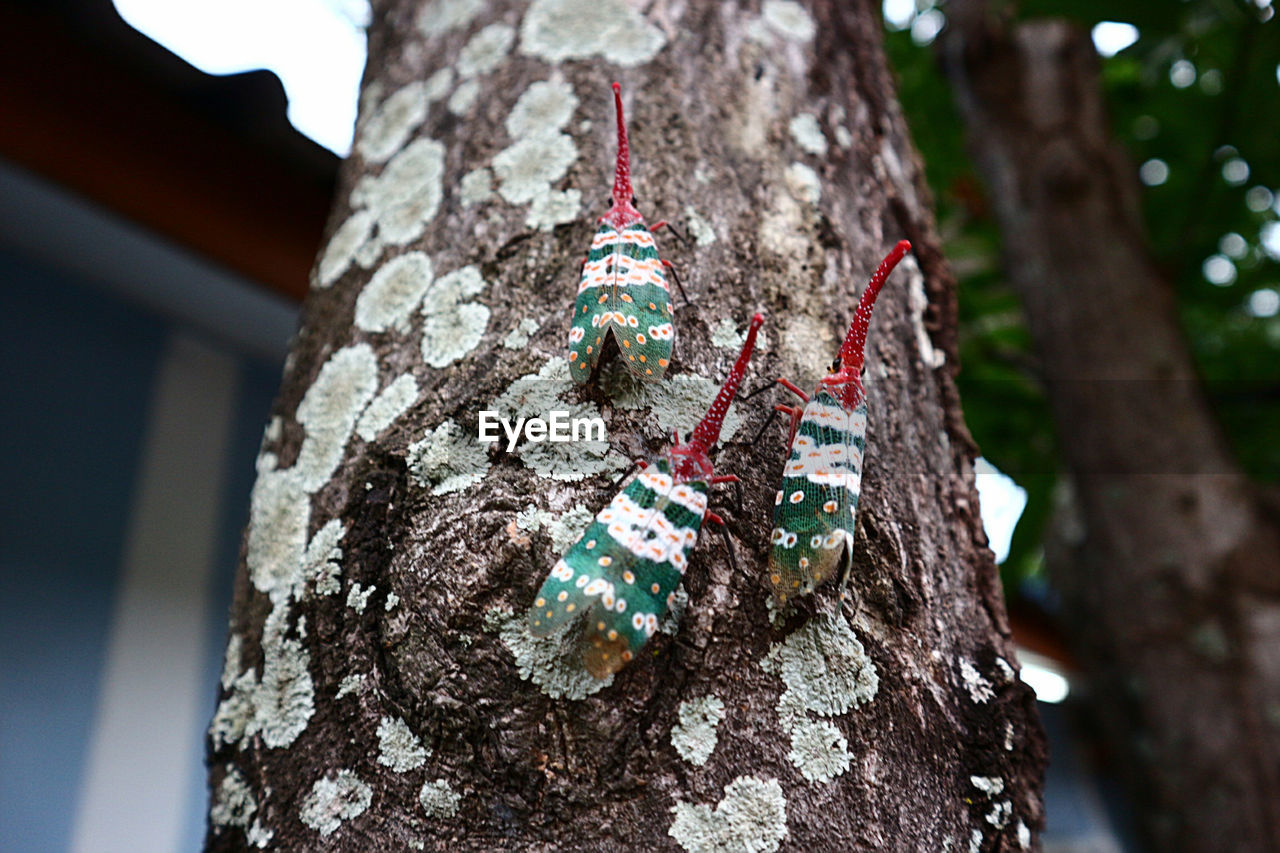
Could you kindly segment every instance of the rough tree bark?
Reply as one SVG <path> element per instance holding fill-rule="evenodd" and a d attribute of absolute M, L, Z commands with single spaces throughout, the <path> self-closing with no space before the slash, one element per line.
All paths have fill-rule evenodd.
<path fill-rule="evenodd" d="M 954 283 L 939 252 L 927 194 L 883 58 L 877 3 L 656 4 L 644 14 L 618 0 L 536 0 L 532 3 L 376 1 L 359 132 L 262 453 L 232 617 L 223 690 L 210 735 L 210 849 L 621 849 L 754 850 L 1015 849 L 1035 845 L 1045 747 L 1031 692 L 1020 682 L 995 568 L 981 528 L 971 463 L 975 454 L 955 395 Z M 764 565 L 786 430 L 776 423 L 754 447 L 747 444 L 777 399 L 771 393 L 734 407 L 741 425 L 719 453 L 717 471 L 743 476 L 742 504 L 728 491 L 712 503 L 727 517 L 740 571 L 714 535 L 703 536 L 686 575 L 684 617 L 611 682 L 594 682 L 555 641 L 533 642 L 522 617 L 553 561 L 613 493 L 626 460 L 662 449 L 672 426 L 692 427 L 727 370 L 746 322 L 759 309 L 770 317 L 746 387 L 784 375 L 810 386 L 831 362 L 862 285 L 888 247 L 905 235 L 917 247 L 880 296 L 867 360 L 872 427 L 847 601 L 830 589 L 773 625 Z M 609 83 L 624 84 L 640 209 L 685 224 L 693 242 L 660 241 L 681 270 L 691 304 L 677 303 L 676 357 L 666 380 L 637 392 L 613 371 L 581 389 L 569 384 L 563 355 L 579 263 L 611 186 L 614 143 Z M 476 443 L 480 409 L 546 416 L 549 407 L 606 416 L 611 446 Z"/>
<path fill-rule="evenodd" d="M 1177 318 L 1173 290 L 1151 261 L 1138 211 L 1136 172 L 1110 137 L 1098 76 L 1098 61 L 1088 34 L 1062 21 L 1037 21 L 1014 26 L 987 15 L 983 2 L 950 6 L 951 26 L 942 53 L 1003 231 L 1006 274 L 1020 294 L 1040 359 L 1078 510 L 1078 524 L 1047 553 L 1053 582 L 1063 596 L 1067 626 L 1088 671 L 1091 706 L 1123 764 L 1153 850 L 1267 850 L 1280 848 L 1280 546 L 1276 523 L 1231 458 L 1200 386 Z"/>

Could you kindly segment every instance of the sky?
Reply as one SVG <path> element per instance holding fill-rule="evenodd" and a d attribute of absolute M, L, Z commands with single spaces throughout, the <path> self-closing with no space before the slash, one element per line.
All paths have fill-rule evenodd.
<path fill-rule="evenodd" d="M 288 118 L 299 131 L 340 155 L 345 155 L 351 144 L 361 76 L 365 60 L 365 38 L 362 26 L 367 17 L 367 3 L 355 0 L 113 0 L 123 20 L 208 74 L 224 75 L 265 68 L 280 77 L 289 100 Z"/>

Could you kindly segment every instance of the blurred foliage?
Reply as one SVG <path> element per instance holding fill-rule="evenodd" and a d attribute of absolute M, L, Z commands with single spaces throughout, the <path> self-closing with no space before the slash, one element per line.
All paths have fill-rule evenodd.
<path fill-rule="evenodd" d="M 1127 149 L 1136 172 L 1144 177 L 1143 208 L 1153 259 L 1177 292 L 1183 325 L 1216 412 L 1243 468 L 1259 481 L 1280 482 L 1280 198 L 1280 24 L 1269 0 L 1026 0 L 1018 7 L 1021 18 L 1066 17 L 1089 30 L 1104 20 L 1135 25 L 1138 39 L 1115 55 L 1102 58 L 1102 80 L 1115 136 Z M 887 0 L 887 53 L 899 76 L 901 99 L 937 202 L 940 229 L 959 282 L 961 373 L 959 380 L 967 421 L 986 458 L 1028 491 L 1028 502 L 1002 570 L 1007 585 L 1039 573 L 1042 531 L 1049 514 L 1058 465 L 1052 426 L 1021 309 L 1000 268 L 1000 233 L 965 145 L 962 124 L 930 43 L 945 18 L 945 6 L 925 0 Z"/>

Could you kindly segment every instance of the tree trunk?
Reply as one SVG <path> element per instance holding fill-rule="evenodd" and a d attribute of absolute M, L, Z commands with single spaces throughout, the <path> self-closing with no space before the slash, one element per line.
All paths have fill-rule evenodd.
<path fill-rule="evenodd" d="M 979 167 L 989 185 L 1003 234 L 1006 271 L 1021 298 L 1042 365 L 1079 517 L 1068 543 L 1047 553 L 1054 585 L 1062 594 L 1067 625 L 1089 674 L 1088 697 L 1124 767 L 1153 850 L 1267 850 L 1280 848 L 1280 556 L 1277 526 L 1231 458 L 1201 389 L 1176 316 L 1173 290 L 1150 258 L 1137 210 L 1137 175 L 1110 136 L 1090 36 L 1061 21 L 1008 26 L 986 16 L 981 2 L 951 6 L 951 28 L 943 51 Z"/>
<path fill-rule="evenodd" d="M 955 390 L 954 283 L 939 252 L 927 195 L 882 54 L 876 3 L 653 4 L 644 14 L 618 0 L 537 0 L 531 2 L 376 2 L 358 137 L 261 454 L 219 705 L 210 733 L 211 849 L 589 849 L 777 850 L 1006 849 L 1031 846 L 1042 820 L 1040 793 L 1045 747 L 1031 692 L 1020 682 L 994 563 L 982 532 L 968 439 Z M 742 500 L 716 490 L 740 571 L 716 536 L 703 536 L 686 575 L 683 612 L 617 677 L 596 682 L 562 646 L 530 637 L 523 616 L 551 565 L 613 494 L 630 457 L 652 454 L 703 415 L 755 310 L 769 317 L 745 388 L 785 375 L 810 388 L 833 360 L 861 287 L 885 251 L 905 235 L 916 247 L 881 295 L 867 355 L 871 426 L 848 598 L 831 587 L 773 623 L 764 563 L 787 435 L 776 422 L 751 446 L 779 394 L 738 402 L 716 468 L 742 477 Z M 615 145 L 610 81 L 624 85 L 639 208 L 687 227 L 690 245 L 659 236 L 691 299 L 676 302 L 676 352 L 666 379 L 636 390 L 613 364 L 585 387 L 567 381 L 566 337 L 580 261 L 610 192 Z M 478 444 L 480 410 L 545 416 L 552 407 L 606 418 L 610 443 Z"/>

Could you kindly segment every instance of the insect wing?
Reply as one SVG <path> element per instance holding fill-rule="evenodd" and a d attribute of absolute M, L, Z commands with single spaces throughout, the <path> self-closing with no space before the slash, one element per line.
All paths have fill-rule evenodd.
<path fill-rule="evenodd" d="M 655 460 L 600 512 L 579 541 L 558 561 L 540 590 L 528 617 L 531 633 L 544 637 L 576 617 L 585 616 L 588 622 L 583 641 L 584 663 L 598 678 L 620 669 L 648 641 L 669 609 L 671 597 L 680 582 L 705 514 L 708 486 L 704 481 L 674 484 L 666 460 Z"/>
<path fill-rule="evenodd" d="M 674 338 L 673 318 L 668 287 L 653 236 L 643 223 L 635 222 L 619 232 L 604 222 L 596 234 L 583 269 L 569 335 L 571 374 L 576 382 L 585 382 L 595 368 L 608 332 L 613 331 L 624 361 L 632 374 L 644 381 L 660 379 L 670 361 Z"/>
<path fill-rule="evenodd" d="M 782 603 L 792 596 L 808 593 L 835 574 L 846 546 L 852 545 L 866 434 L 867 409 L 864 401 L 850 413 L 825 389 L 818 391 L 804 407 L 775 502 L 774 527 L 771 534 L 770 579 L 777 602 Z"/>
<path fill-rule="evenodd" d="M 591 615 L 584 638 L 584 663 L 591 673 L 601 678 L 625 665 L 651 637 L 670 608 L 671 601 L 687 567 L 689 555 L 695 545 L 706 510 L 709 486 L 704 480 L 674 484 L 666 460 L 655 462 L 631 484 L 635 491 L 627 505 L 620 505 L 607 530 L 621 554 L 626 568 L 617 572 L 616 600 L 611 611 L 603 597 Z"/>

